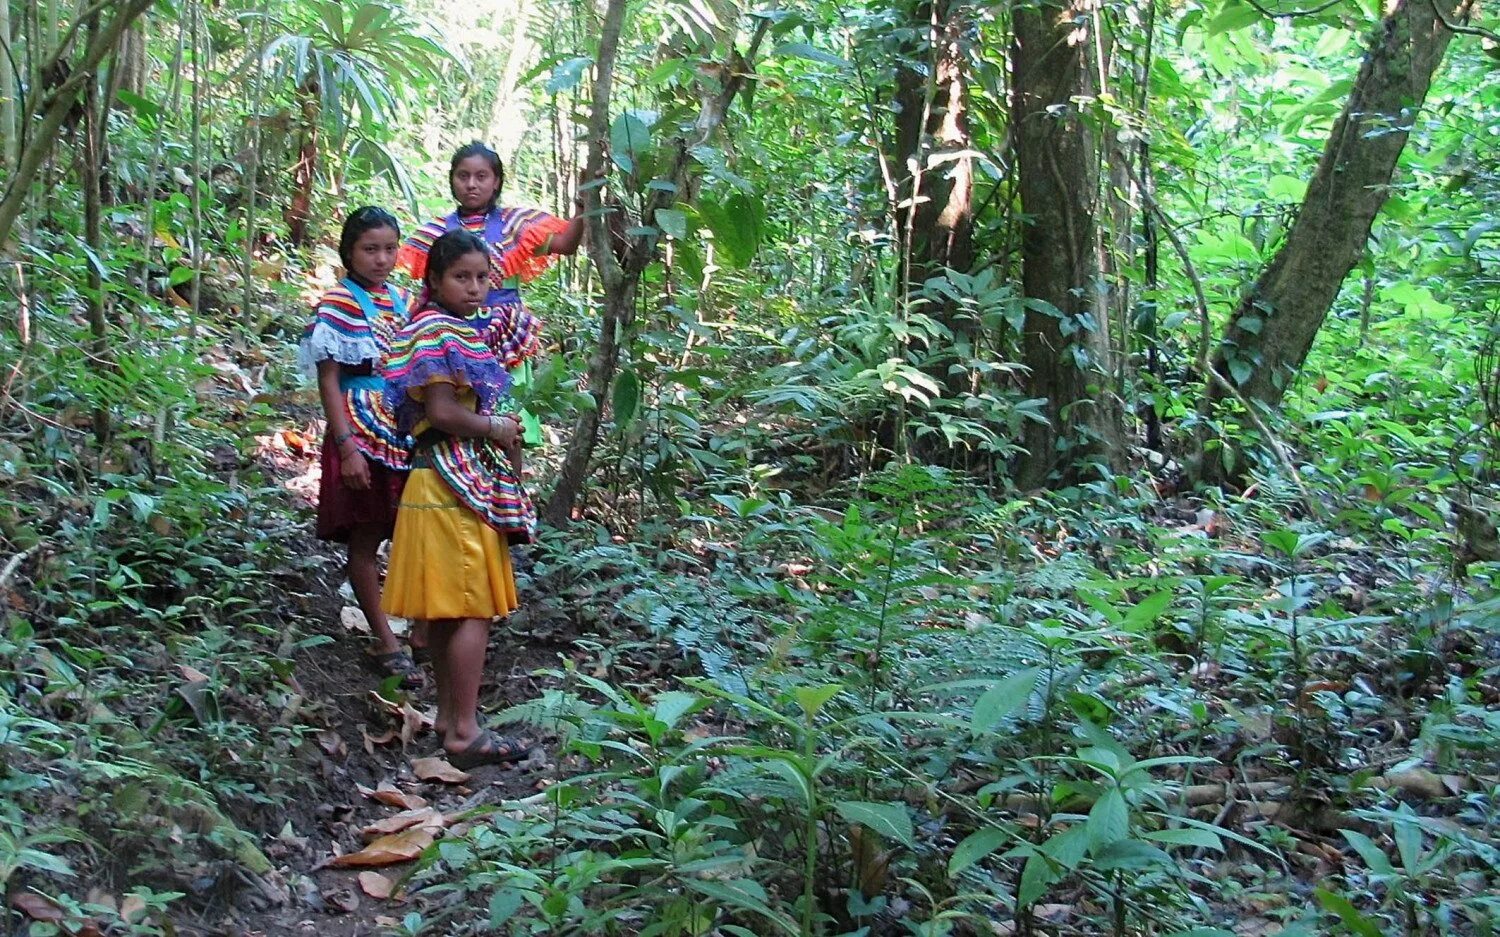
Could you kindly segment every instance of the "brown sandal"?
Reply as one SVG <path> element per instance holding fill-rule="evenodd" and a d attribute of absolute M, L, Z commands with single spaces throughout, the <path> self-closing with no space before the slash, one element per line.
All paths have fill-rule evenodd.
<path fill-rule="evenodd" d="M 393 652 L 372 654 L 370 659 L 382 672 L 389 676 L 398 676 L 402 678 L 401 685 L 406 688 L 419 688 L 424 684 L 424 678 L 422 672 L 407 652 L 403 650 L 391 651 Z"/>
<path fill-rule="evenodd" d="M 445 753 L 449 763 L 460 770 L 466 770 L 487 765 L 503 765 L 524 759 L 531 749 L 531 744 L 524 739 L 498 736 L 485 729 L 469 746 L 459 753 Z"/>

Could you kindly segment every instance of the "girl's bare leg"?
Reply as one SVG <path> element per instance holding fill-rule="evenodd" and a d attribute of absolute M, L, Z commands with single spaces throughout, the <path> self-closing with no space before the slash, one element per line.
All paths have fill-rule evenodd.
<path fill-rule="evenodd" d="M 453 730 L 454 724 L 453 680 L 451 674 L 449 647 L 459 622 L 444 619 L 444 621 L 422 622 L 428 635 L 431 652 L 431 661 L 436 682 L 437 710 L 433 729 L 440 739 L 446 740 Z"/>
<path fill-rule="evenodd" d="M 382 530 L 375 525 L 361 524 L 352 529 L 348 546 L 347 574 L 358 605 L 365 616 L 379 647 L 379 654 L 389 654 L 402 649 L 390 627 L 388 619 L 381 607 L 381 587 L 377 556 L 378 549 L 384 538 Z"/>
<path fill-rule="evenodd" d="M 439 673 L 439 699 L 446 699 L 448 707 L 444 712 L 447 716 L 444 746 L 449 753 L 463 753 L 479 736 L 481 731 L 477 717 L 477 705 L 488 641 L 489 621 L 482 619 L 466 619 L 452 624 L 445 641 L 446 646 L 440 649 L 436 640 L 437 630 L 433 631 L 433 661 L 445 659 L 445 670 Z"/>

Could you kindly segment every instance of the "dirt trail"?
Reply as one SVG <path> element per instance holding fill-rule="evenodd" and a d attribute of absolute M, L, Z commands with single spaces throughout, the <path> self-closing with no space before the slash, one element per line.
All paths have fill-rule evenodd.
<path fill-rule="evenodd" d="M 413 760 L 442 755 L 436 736 L 415 717 L 432 714 L 432 686 L 410 694 L 404 720 L 373 695 L 381 675 L 364 661 L 364 637 L 347 632 L 340 622 L 341 598 L 328 588 L 322 630 L 335 640 L 302 652 L 296 660 L 296 680 L 306 700 L 311 723 L 322 730 L 309 746 L 308 790 L 288 805 L 277 828 L 263 830 L 263 847 L 277 871 L 246 890 L 211 932 L 272 936 L 317 934 L 321 937 L 361 937 L 385 932 L 413 910 L 429 909 L 420 892 L 380 900 L 365 893 L 358 882 L 360 870 L 323 867 L 336 854 L 356 853 L 368 844 L 365 828 L 403 813 L 402 807 L 376 801 L 359 790 L 385 788 L 389 799 L 411 798 L 411 808 L 425 807 L 453 821 L 462 811 L 537 794 L 541 780 L 554 777 L 548 739 L 540 739 L 526 762 L 508 768 L 486 767 L 468 772 L 469 778 L 458 784 L 422 781 L 414 775 Z M 530 673 L 557 663 L 562 647 L 516 646 L 511 630 L 497 627 L 492 633 L 480 708 L 489 714 L 539 695 L 545 686 Z M 411 862 L 372 869 L 391 882 L 400 882 Z M 402 731 L 413 737 L 403 746 Z"/>
<path fill-rule="evenodd" d="M 303 649 L 295 656 L 294 688 L 304 700 L 300 717 L 318 731 L 304 743 L 306 787 L 282 810 L 265 812 L 256 832 L 275 870 L 262 878 L 240 875 L 244 888 L 217 907 L 201 908 L 195 920 L 176 919 L 179 932 L 280 937 L 317 934 L 321 937 L 363 937 L 388 932 L 415 909 L 428 919 L 438 898 L 400 889 L 390 899 L 373 898 L 360 887 L 359 872 L 372 870 L 397 885 L 414 864 L 407 862 L 371 869 L 327 867 L 333 856 L 356 853 L 370 844 L 366 828 L 404 812 L 399 802 L 408 797 L 411 808 L 430 810 L 426 822 L 436 837 L 460 833 L 464 811 L 533 795 L 556 776 L 551 739 L 531 732 L 537 743 L 526 761 L 513 766 L 475 768 L 460 784 L 421 780 L 414 774 L 414 761 L 443 754 L 430 725 L 434 702 L 430 668 L 426 687 L 404 694 L 399 705 L 378 698 L 382 675 L 366 657 L 369 637 L 344 625 L 344 610 L 353 603 L 341 595 L 343 553 L 308 537 L 307 548 L 327 557 L 321 575 L 306 584 L 306 593 L 315 597 L 315 610 L 305 636 L 324 635 L 332 640 Z M 480 702 L 482 715 L 540 696 L 547 684 L 532 673 L 558 664 L 569 648 L 552 640 L 529 637 L 526 608 L 492 629 Z M 316 491 L 316 450 L 279 446 L 279 457 L 267 459 L 266 470 L 289 490 L 304 497 Z M 530 565 L 521 549 L 515 553 L 523 604 L 534 606 L 539 598 L 524 572 Z M 386 803 L 361 792 L 382 790 Z M 315 423 L 302 437 L 314 439 Z"/>

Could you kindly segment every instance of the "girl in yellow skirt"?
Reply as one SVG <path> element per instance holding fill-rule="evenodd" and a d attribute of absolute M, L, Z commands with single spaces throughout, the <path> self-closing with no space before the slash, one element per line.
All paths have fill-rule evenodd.
<path fill-rule="evenodd" d="M 515 760 L 525 755 L 525 744 L 480 729 L 476 710 L 491 621 L 520 607 L 508 549 L 511 542 L 528 542 L 535 536 L 536 514 L 516 472 L 521 426 L 514 413 L 504 411 L 510 402 L 510 378 L 473 319 L 489 289 L 489 251 L 483 239 L 465 230 L 439 236 L 430 250 L 419 308 L 396 337 L 385 370 L 388 399 L 396 414 L 398 428 L 410 431 L 417 443 L 398 511 L 383 604 L 386 613 L 429 623 L 429 645 L 439 699 L 435 727 L 452 764 L 462 769 Z"/>

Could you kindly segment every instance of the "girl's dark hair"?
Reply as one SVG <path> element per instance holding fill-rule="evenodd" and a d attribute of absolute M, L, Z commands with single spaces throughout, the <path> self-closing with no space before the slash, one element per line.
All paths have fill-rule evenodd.
<path fill-rule="evenodd" d="M 400 236 L 400 226 L 395 216 L 385 209 L 375 206 L 365 206 L 354 211 L 345 219 L 339 245 L 339 256 L 346 271 L 352 270 L 352 256 L 354 247 L 361 236 L 370 231 L 385 228 L 393 229 L 399 242 Z"/>
<path fill-rule="evenodd" d="M 469 158 L 478 157 L 486 161 L 496 176 L 497 182 L 495 195 L 487 206 L 487 210 L 493 210 L 497 202 L 505 180 L 504 168 L 499 154 L 484 143 L 476 141 L 461 147 L 455 151 L 450 162 L 450 190 L 457 201 L 457 193 L 453 189 L 452 178 L 460 163 Z"/>
<path fill-rule="evenodd" d="M 429 250 L 424 280 L 430 291 L 431 285 L 437 280 L 459 259 L 471 253 L 483 254 L 488 259 L 490 250 L 481 236 L 469 231 L 460 229 L 448 232 L 438 237 Z"/>

